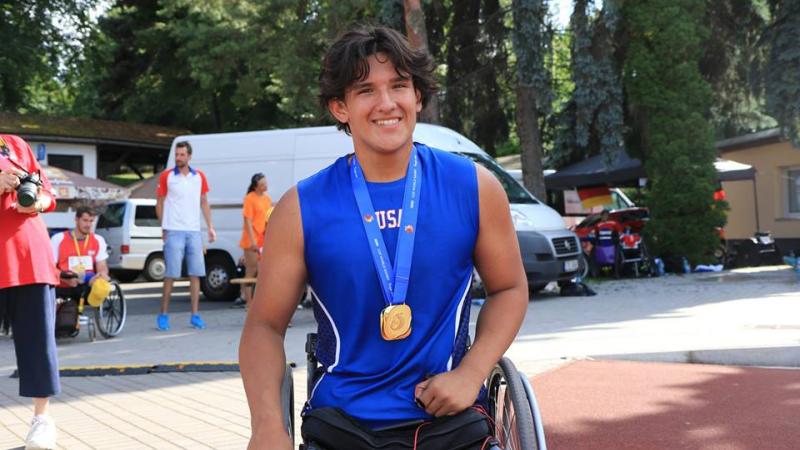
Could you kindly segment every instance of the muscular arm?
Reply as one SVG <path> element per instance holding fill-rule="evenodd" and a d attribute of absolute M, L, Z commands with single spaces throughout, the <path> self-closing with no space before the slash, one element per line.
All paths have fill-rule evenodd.
<path fill-rule="evenodd" d="M 249 449 L 273 447 L 276 438 L 287 438 L 282 444 L 287 448 L 291 447 L 284 429 L 280 399 L 280 389 L 286 363 L 283 342 L 286 330 L 305 285 L 307 275 L 305 266 L 302 227 L 297 193 L 294 188 L 288 192 L 278 204 L 271 218 L 265 239 L 265 246 L 271 249 L 265 255 L 260 264 L 256 291 L 243 328 L 239 353 L 240 368 L 251 413 L 252 436 Z"/>
<path fill-rule="evenodd" d="M 513 341 L 522 323 L 527 309 L 528 297 L 527 281 L 523 266 L 518 242 L 512 221 L 507 197 L 502 187 L 495 177 L 481 166 L 477 165 L 480 215 L 480 227 L 474 253 L 475 264 L 487 291 L 487 299 L 479 315 L 474 343 L 458 367 L 452 371 L 438 375 L 418 385 L 415 394 L 425 406 L 427 413 L 437 416 L 456 414 L 472 405 L 485 378 Z"/>
<path fill-rule="evenodd" d="M 478 172 L 480 203 L 480 228 L 474 256 L 476 266 L 487 292 L 487 298 L 478 318 L 474 343 L 460 364 L 477 374 L 482 382 L 513 341 L 522 324 L 528 305 L 528 293 L 527 280 L 522 263 L 519 245 L 511 217 L 508 199 L 501 185 L 492 174 L 482 167 L 478 166 Z"/>

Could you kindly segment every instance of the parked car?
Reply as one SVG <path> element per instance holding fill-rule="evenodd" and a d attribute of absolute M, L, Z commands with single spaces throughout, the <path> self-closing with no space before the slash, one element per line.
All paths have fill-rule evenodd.
<path fill-rule="evenodd" d="M 629 227 L 633 233 L 640 234 L 646 223 L 649 218 L 649 209 L 641 207 L 640 206 L 609 211 L 609 219 L 615 221 L 621 225 L 624 229 Z M 588 216 L 575 227 L 574 231 L 580 239 L 582 243 L 586 242 L 594 228 L 601 219 L 601 214 L 597 213 Z"/>
<path fill-rule="evenodd" d="M 156 200 L 152 199 L 128 199 L 123 201 L 116 201 L 108 204 L 98 218 L 96 228 L 96 233 L 104 237 L 109 247 L 108 267 L 117 279 L 124 282 L 132 281 L 141 274 L 149 281 L 163 281 L 166 268 L 163 255 L 162 232 L 155 211 Z"/>

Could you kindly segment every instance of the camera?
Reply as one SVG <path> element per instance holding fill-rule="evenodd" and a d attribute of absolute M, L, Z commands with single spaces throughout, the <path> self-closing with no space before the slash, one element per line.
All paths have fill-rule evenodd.
<path fill-rule="evenodd" d="M 18 204 L 24 207 L 29 207 L 35 204 L 38 194 L 39 189 L 42 185 L 41 178 L 38 173 L 26 174 L 20 178 L 20 183 L 16 190 L 17 194 L 17 200 Z"/>

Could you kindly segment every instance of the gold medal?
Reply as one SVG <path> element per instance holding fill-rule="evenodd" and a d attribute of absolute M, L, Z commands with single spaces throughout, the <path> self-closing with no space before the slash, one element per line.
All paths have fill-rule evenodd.
<path fill-rule="evenodd" d="M 383 338 L 388 341 L 399 340 L 403 339 L 409 336 L 412 329 L 411 327 L 412 315 L 410 307 L 406 304 L 400 304 L 398 305 L 392 305 L 388 306 L 381 311 L 381 334 Z"/>

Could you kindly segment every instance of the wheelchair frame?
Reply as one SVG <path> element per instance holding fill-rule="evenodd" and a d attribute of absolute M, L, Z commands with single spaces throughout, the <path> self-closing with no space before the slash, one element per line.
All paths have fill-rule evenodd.
<path fill-rule="evenodd" d="M 533 389 L 526 376 L 518 371 L 510 359 L 503 357 L 492 371 L 486 381 L 488 410 L 493 422 L 495 437 L 502 447 L 494 447 L 488 450 L 547 450 L 545 435 L 541 416 Z M 291 366 L 287 364 L 281 389 L 281 396 L 285 425 L 293 443 L 295 443 L 295 430 L 293 374 Z M 311 395 L 316 380 L 321 368 L 315 355 L 317 343 L 317 333 L 308 333 L 305 345 L 307 364 L 306 371 L 307 398 Z M 315 447 L 310 449 L 304 442 L 299 448 L 309 450 L 323 450 Z"/>
<path fill-rule="evenodd" d="M 88 305 L 87 299 L 89 290 L 87 286 L 80 287 L 79 295 L 75 288 L 56 288 L 57 301 L 62 300 L 57 306 L 56 317 L 61 307 L 70 302 L 75 302 L 77 310 L 74 329 L 65 336 L 68 337 L 77 337 L 82 326 L 86 326 L 89 338 L 93 343 L 96 339 L 98 330 L 104 338 L 109 339 L 118 335 L 124 327 L 127 315 L 127 308 L 122 290 L 118 282 L 111 280 L 112 289 L 109 294 L 99 307 L 92 307 Z M 90 319 L 84 312 L 87 305 L 94 310 L 94 320 Z"/>

